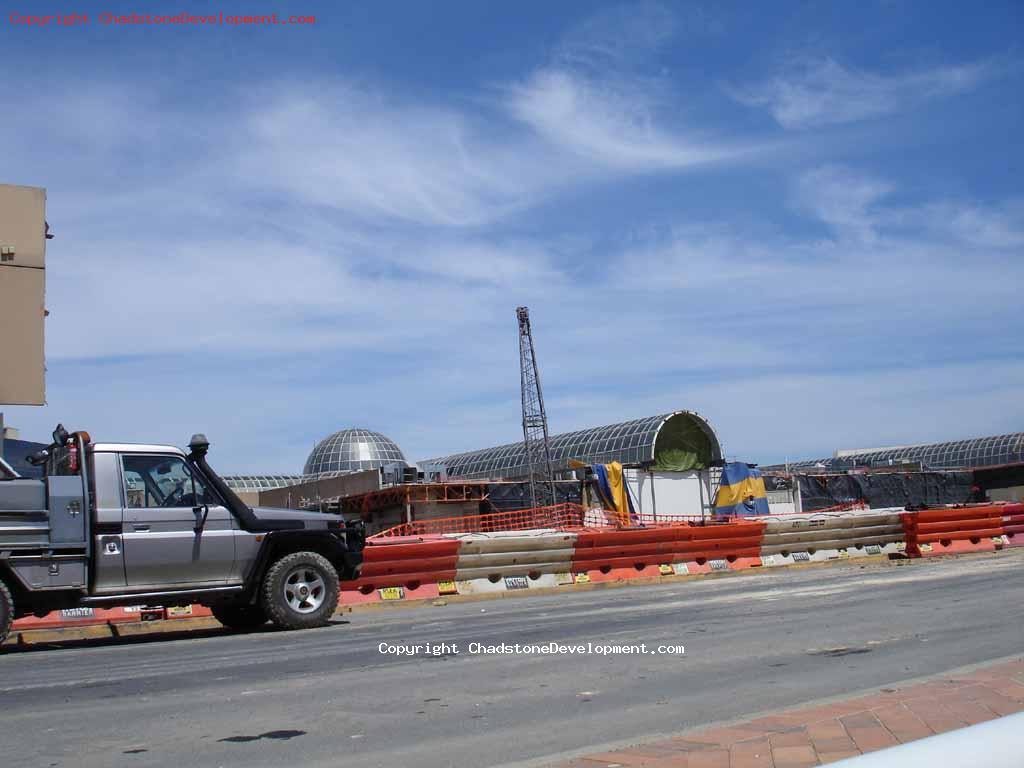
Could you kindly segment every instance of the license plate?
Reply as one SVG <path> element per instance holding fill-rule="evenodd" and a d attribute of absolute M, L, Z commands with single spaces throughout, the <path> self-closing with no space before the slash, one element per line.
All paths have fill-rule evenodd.
<path fill-rule="evenodd" d="M 810 562 L 810 555 L 806 552 L 796 552 L 792 555 L 794 562 Z"/>
<path fill-rule="evenodd" d="M 881 554 L 881 547 L 878 545 L 868 545 L 866 548 L 866 553 L 870 555 L 876 555 Z"/>
<path fill-rule="evenodd" d="M 404 598 L 404 587 L 387 587 L 379 589 L 379 593 L 382 600 L 399 600 Z"/>
<path fill-rule="evenodd" d="M 172 617 L 187 616 L 193 616 L 193 610 L 191 605 L 187 606 L 167 607 L 167 615 Z"/>
<path fill-rule="evenodd" d="M 440 595 L 446 595 L 457 594 L 458 592 L 456 585 L 454 581 L 448 580 L 450 581 L 442 581 L 438 582 L 438 590 Z"/>
<path fill-rule="evenodd" d="M 658 566 L 660 575 L 672 575 L 674 572 L 672 566 L 669 564 L 662 564 Z"/>
<path fill-rule="evenodd" d="M 526 576 L 511 576 L 504 579 L 506 589 L 527 589 L 529 585 Z"/>
<path fill-rule="evenodd" d="M 722 559 L 716 559 L 709 561 L 710 570 L 717 571 L 723 571 L 728 570 L 728 564 L 726 560 Z"/>
<path fill-rule="evenodd" d="M 90 618 L 94 617 L 94 609 L 87 607 L 80 608 L 62 609 L 60 613 L 62 618 L 67 619 L 86 618 Z"/>
<path fill-rule="evenodd" d="M 762 564 L 765 566 L 774 566 L 776 561 L 774 555 L 767 555 L 762 557 Z"/>
<path fill-rule="evenodd" d="M 577 573 L 574 577 L 574 583 L 580 584 L 583 583 L 590 583 L 590 578 L 588 573 Z"/>

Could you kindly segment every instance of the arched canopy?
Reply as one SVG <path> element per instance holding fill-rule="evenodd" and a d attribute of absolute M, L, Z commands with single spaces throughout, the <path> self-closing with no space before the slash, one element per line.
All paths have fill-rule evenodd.
<path fill-rule="evenodd" d="M 222 477 L 226 485 L 234 491 L 260 491 L 296 485 L 302 482 L 303 477 L 299 475 L 230 475 Z"/>
<path fill-rule="evenodd" d="M 938 443 L 874 449 L 842 453 L 839 458 L 833 457 L 795 462 L 788 465 L 791 469 L 821 467 L 877 466 L 890 463 L 917 462 L 930 469 L 945 469 L 974 468 L 1024 462 L 1024 432 Z"/>
<path fill-rule="evenodd" d="M 570 460 L 592 463 L 620 462 L 627 465 L 643 465 L 665 470 L 686 470 L 706 468 L 711 462 L 722 459 L 722 450 L 718 439 L 708 421 L 694 412 L 680 411 L 671 413 L 560 434 L 550 438 L 555 471 L 568 470 Z M 491 479 L 524 477 L 528 474 L 523 443 L 517 442 L 490 448 L 420 461 L 419 463 L 445 465 L 449 476 L 470 479 Z"/>

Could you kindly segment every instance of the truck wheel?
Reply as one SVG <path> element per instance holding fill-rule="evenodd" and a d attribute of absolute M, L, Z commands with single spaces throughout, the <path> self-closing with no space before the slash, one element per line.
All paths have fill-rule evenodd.
<path fill-rule="evenodd" d="M 314 552 L 297 552 L 285 556 L 275 562 L 265 574 L 262 590 L 262 605 L 269 619 L 276 625 L 286 629 L 302 629 L 326 626 L 336 610 L 339 598 L 339 580 L 336 570 L 326 558 Z"/>
<path fill-rule="evenodd" d="M 13 598 L 10 590 L 4 582 L 0 579 L 0 643 L 4 642 L 8 636 L 13 623 L 15 610 Z"/>
<path fill-rule="evenodd" d="M 211 606 L 211 611 L 214 617 L 227 628 L 244 630 L 255 629 L 265 624 L 268 619 L 266 613 L 261 605 L 244 605 L 240 606 L 232 605 Z"/>

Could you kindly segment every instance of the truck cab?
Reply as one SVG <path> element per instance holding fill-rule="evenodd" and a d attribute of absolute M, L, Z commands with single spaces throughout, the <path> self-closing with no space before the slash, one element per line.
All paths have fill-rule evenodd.
<path fill-rule="evenodd" d="M 246 506 L 205 461 L 209 443 L 202 434 L 193 436 L 188 452 L 168 445 L 92 442 L 87 432 L 68 433 L 59 425 L 48 449 L 30 459 L 45 468 L 42 481 L 0 474 L 0 636 L 6 635 L 14 618 L 65 608 L 146 604 L 170 606 L 196 603 L 209 606 L 217 618 L 230 627 L 248 628 L 270 621 L 287 628 L 322 626 L 338 606 L 339 580 L 358 578 L 364 538 L 362 523 L 347 523 L 340 515 Z"/>

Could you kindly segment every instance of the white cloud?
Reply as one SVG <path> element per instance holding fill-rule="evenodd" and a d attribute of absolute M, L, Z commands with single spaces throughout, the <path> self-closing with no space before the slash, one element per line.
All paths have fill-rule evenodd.
<path fill-rule="evenodd" d="M 242 178 L 254 184 L 268 186 L 296 201 L 333 208 L 364 217 L 388 217 L 426 225 L 462 227 L 496 219 L 532 201 L 532 195 L 543 182 L 528 175 L 528 166 L 512 167 L 509 155 L 523 149 L 512 138 L 495 135 L 494 130 L 477 126 L 467 116 L 454 110 L 393 101 L 348 84 L 320 84 L 316 87 L 276 87 L 269 99 L 252 108 L 245 118 L 246 151 L 238 156 Z"/>
<path fill-rule="evenodd" d="M 863 120 L 902 110 L 928 100 L 970 91 L 994 74 L 996 68 L 992 60 L 892 74 L 882 74 L 848 67 L 827 56 L 819 59 L 804 59 L 788 67 L 786 71 L 762 83 L 729 89 L 735 99 L 748 106 L 766 107 L 781 126 L 790 129 L 798 129 Z"/>
<path fill-rule="evenodd" d="M 394 255 L 395 262 L 413 271 L 462 283 L 479 283 L 506 286 L 522 283 L 543 282 L 548 284 L 561 283 L 565 275 L 553 262 L 548 249 L 533 241 L 519 240 L 500 242 L 466 238 L 459 240 L 441 240 L 416 247 L 415 243 L 410 242 Z"/>
<path fill-rule="evenodd" d="M 663 128 L 658 122 L 656 89 L 638 80 L 593 79 L 563 69 L 541 69 L 521 84 L 510 89 L 508 107 L 512 115 L 530 126 L 548 141 L 604 169 L 632 172 L 675 170 L 731 159 L 744 150 L 709 140 L 703 140 Z"/>
<path fill-rule="evenodd" d="M 1004 250 L 1024 248 L 1024 200 L 1019 199 L 991 205 L 974 203 L 962 204 L 941 203 L 925 207 L 918 218 L 918 223 L 938 235 L 942 235 L 971 246 Z"/>
<path fill-rule="evenodd" d="M 730 159 L 753 150 L 749 147 L 729 144 L 721 139 L 699 134 L 692 124 L 694 114 L 684 116 L 664 74 L 651 76 L 653 58 L 678 31 L 695 35 L 712 25 L 705 13 L 697 9 L 686 11 L 649 2 L 607 7 L 570 29 L 554 50 L 549 63 L 537 68 L 528 77 L 506 88 L 505 108 L 512 117 L 526 125 L 559 152 L 578 161 L 573 173 L 582 178 L 618 173 L 642 173 L 674 171 Z"/>
<path fill-rule="evenodd" d="M 829 456 L 837 448 L 866 445 L 893 445 L 967 438 L 1015 431 L 1024 425 L 1018 394 L 1024 383 L 1024 364 L 1017 360 L 989 359 L 977 362 L 949 364 L 917 364 L 881 369 L 826 371 L 801 370 L 798 374 L 781 372 L 758 375 L 754 389 L 742 378 L 688 389 L 690 401 L 700 403 L 710 416 L 729 456 L 766 463 Z"/>
<path fill-rule="evenodd" d="M 567 65 L 594 68 L 621 67 L 646 56 L 666 44 L 678 30 L 681 21 L 686 21 L 687 31 L 707 21 L 702 12 L 696 9 L 686 12 L 686 19 L 680 19 L 680 9 L 669 9 L 656 3 L 640 2 L 606 8 L 597 12 L 568 31 L 556 49 L 555 56 Z"/>
<path fill-rule="evenodd" d="M 840 166 L 828 165 L 801 174 L 797 183 L 796 199 L 799 206 L 810 213 L 847 239 L 852 238 L 865 242 L 873 242 L 876 238 L 876 219 L 873 213 L 873 208 L 893 190 L 890 184 Z"/>
<path fill-rule="evenodd" d="M 678 227 L 669 235 L 623 249 L 608 271 L 619 276 L 617 301 L 632 307 L 629 316 L 641 335 L 644 328 L 674 329 L 651 340 L 612 343 L 618 349 L 629 350 L 631 367 L 654 359 L 662 372 L 672 367 L 690 374 L 705 369 L 727 371 L 746 366 L 757 379 L 774 368 L 812 366 L 845 368 L 851 360 L 876 370 L 918 361 L 966 355 L 1014 355 L 1015 343 L 991 332 L 993 317 L 1012 316 L 1019 301 L 1018 283 L 1024 276 L 1019 250 L 1005 247 L 1024 227 L 1008 213 L 1020 208 L 1002 203 L 980 208 L 977 203 L 952 200 L 895 205 L 896 184 L 830 165 L 801 175 L 796 184 L 802 212 L 829 228 L 827 238 L 796 228 L 783 232 L 751 231 L 733 220 L 703 224 L 694 222 Z M 998 221 L 999 227 L 983 226 L 987 239 L 954 235 L 934 222 L 939 209 L 956 230 L 960 221 Z"/>
<path fill-rule="evenodd" d="M 710 227 L 680 214 L 670 237 L 646 240 L 630 233 L 650 223 L 620 215 L 614 199 L 601 199 L 593 232 L 552 206 L 533 219 L 518 215 L 578 191 L 636 174 L 675 172 L 739 157 L 734 147 L 693 135 L 676 94 L 630 70 L 600 70 L 598 61 L 621 63 L 628 50 L 593 37 L 575 59 L 565 53 L 505 91 L 501 105 L 389 95 L 350 81 L 280 84 L 250 97 L 224 90 L 211 102 L 151 98 L 129 84 L 24 89 L 45 94 L 0 126 L 5 181 L 46 185 L 56 238 L 50 245 L 48 348 L 51 408 L 14 410 L 9 420 L 32 438 L 61 418 L 105 437 L 178 441 L 206 429 L 217 443 L 218 465 L 233 471 L 297 471 L 314 440 L 331 429 L 359 423 L 392 435 L 413 458 L 488 445 L 518 436 L 518 376 L 513 307 L 531 305 L 553 428 L 561 430 L 682 407 L 700 409 L 721 427 L 730 452 L 756 458 L 764 451 L 807 453 L 829 434 L 829 445 L 889 440 L 883 417 L 862 417 L 866 435 L 827 429 L 834 391 L 862 409 L 875 398 L 857 387 L 918 387 L 918 400 L 880 409 L 905 439 L 928 438 L 936 420 L 925 411 L 958 408 L 948 427 L 962 434 L 980 400 L 947 382 L 885 375 L 907 355 L 940 356 L 932 336 L 977 331 L 971 349 L 989 344 L 992 313 L 1011 314 L 1019 303 L 1021 203 L 943 200 L 895 206 L 890 182 L 831 165 L 802 175 L 794 202 L 829 234 L 751 232 L 741 222 L 759 214 L 723 197 L 722 219 Z M 996 409 L 1019 414 L 1006 390 L 991 391 L 979 429 L 996 423 Z M 962 389 L 986 373 L 980 365 L 951 376 Z M 940 378 L 951 369 L 921 363 L 913 371 Z M 636 38 L 656 46 L 662 36 L 648 26 Z M 996 373 L 1019 382 L 1009 363 Z"/>
<path fill-rule="evenodd" d="M 794 199 L 797 208 L 829 226 L 836 236 L 847 243 L 877 243 L 882 234 L 891 242 L 898 238 L 944 250 L 950 246 L 963 246 L 979 252 L 997 253 L 1024 247 L 1024 200 L 1014 199 L 985 203 L 969 200 L 936 200 L 910 204 L 886 203 L 897 189 L 891 182 L 842 166 L 832 164 L 803 172 L 797 178 Z"/>

